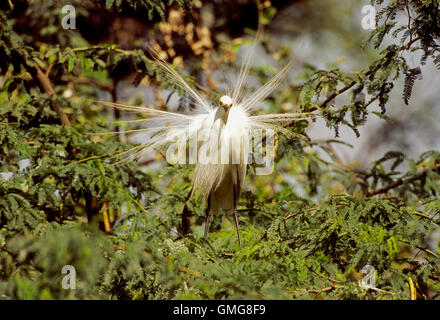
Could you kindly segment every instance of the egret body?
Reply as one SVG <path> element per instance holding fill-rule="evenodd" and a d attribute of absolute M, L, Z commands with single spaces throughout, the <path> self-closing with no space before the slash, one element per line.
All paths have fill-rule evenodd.
<path fill-rule="evenodd" d="M 245 122 L 246 120 L 243 110 L 237 110 L 240 106 L 233 106 L 233 99 L 226 95 L 221 97 L 214 118 L 213 127 L 220 130 L 216 133 L 219 138 L 219 144 L 217 150 L 221 150 L 224 145 L 231 146 L 227 150 L 225 163 L 213 164 L 219 166 L 213 170 L 212 164 L 197 164 L 195 171 L 195 180 L 206 179 L 204 172 L 219 172 L 220 176 L 216 176 L 214 181 L 211 177 L 212 182 L 202 193 L 205 197 L 207 201 L 204 235 L 206 237 L 209 230 L 209 221 L 212 214 L 217 214 L 221 208 L 233 213 L 239 243 L 241 246 L 241 238 L 238 219 L 237 208 L 246 173 L 248 155 L 243 144 L 249 143 L 249 137 L 246 130 L 242 130 L 245 123 L 240 123 L 236 120 Z M 233 161 L 234 156 L 238 161 Z"/>
<path fill-rule="evenodd" d="M 222 209 L 233 213 L 239 244 L 241 239 L 237 212 L 237 208 L 246 174 L 249 152 L 249 143 L 251 139 L 261 135 L 261 130 L 270 130 L 292 136 L 296 136 L 293 132 L 284 128 L 283 123 L 289 123 L 296 120 L 309 119 L 317 114 L 309 113 L 292 113 L 256 115 L 254 109 L 277 87 L 293 64 L 294 58 L 265 84 L 250 95 L 245 95 L 241 90 L 246 80 L 249 68 L 251 54 L 257 42 L 256 40 L 239 71 L 236 83 L 232 89 L 231 94 L 222 96 L 218 102 L 213 105 L 201 94 L 187 83 L 179 73 L 163 60 L 156 58 L 156 63 L 164 70 L 166 75 L 179 86 L 194 102 L 193 107 L 185 113 L 171 112 L 147 107 L 131 106 L 115 103 L 101 102 L 105 105 L 129 111 L 141 113 L 148 117 L 142 121 L 147 125 L 145 129 L 129 130 L 125 132 L 143 131 L 152 135 L 140 148 L 133 148 L 121 154 L 129 155 L 122 162 L 136 159 L 145 154 L 150 154 L 154 149 L 175 143 L 179 139 L 183 145 L 195 139 L 197 143 L 197 160 L 192 183 L 191 197 L 195 190 L 200 190 L 207 203 L 206 216 L 204 234 L 208 234 L 210 217 Z M 200 140 L 200 136 L 206 136 Z M 136 122 L 141 120 L 132 120 Z"/>

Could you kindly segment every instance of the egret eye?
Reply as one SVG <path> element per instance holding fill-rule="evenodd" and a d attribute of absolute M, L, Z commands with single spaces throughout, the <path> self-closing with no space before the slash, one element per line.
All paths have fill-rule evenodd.
<path fill-rule="evenodd" d="M 231 107 L 232 105 L 232 101 L 231 97 L 230 97 L 226 95 L 224 96 L 222 96 L 219 101 L 220 106 L 225 107 Z"/>

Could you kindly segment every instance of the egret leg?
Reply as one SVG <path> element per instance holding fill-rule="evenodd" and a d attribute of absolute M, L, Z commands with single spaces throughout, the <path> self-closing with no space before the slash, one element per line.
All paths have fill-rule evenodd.
<path fill-rule="evenodd" d="M 204 236 L 206 239 L 209 229 L 209 221 L 211 214 L 211 195 L 209 195 L 208 198 L 207 202 L 207 206 L 205 220 Z"/>
<path fill-rule="evenodd" d="M 234 209 L 234 216 L 236 228 L 238 237 L 239 244 L 241 247 L 241 239 L 239 225 L 238 220 L 238 216 L 237 211 L 238 210 Z"/>
<path fill-rule="evenodd" d="M 234 207 L 233 211 L 236 229 L 238 238 L 239 246 L 241 246 L 241 238 L 239 226 L 238 215 L 237 208 L 239 200 L 239 196 L 240 192 L 239 188 L 240 184 L 240 181 L 238 181 L 238 184 L 233 184 L 234 202 Z"/>

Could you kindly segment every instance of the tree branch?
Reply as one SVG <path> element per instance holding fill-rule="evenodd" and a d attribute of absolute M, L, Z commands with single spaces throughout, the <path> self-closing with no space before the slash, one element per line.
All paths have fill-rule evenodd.
<path fill-rule="evenodd" d="M 425 170 L 424 170 L 418 174 L 413 176 L 406 179 L 402 177 L 398 179 L 394 182 L 386 186 L 379 188 L 367 193 L 365 197 L 371 197 L 375 195 L 385 193 L 392 189 L 393 189 L 403 184 L 421 179 L 422 178 L 430 171 L 436 170 L 436 169 L 440 168 L 440 164 L 437 164 Z"/>
<path fill-rule="evenodd" d="M 44 73 L 35 61 L 28 62 L 24 53 L 17 49 L 16 52 L 21 59 L 23 64 L 28 72 L 32 75 L 33 78 L 38 80 L 38 83 L 41 89 L 45 92 L 51 97 L 55 97 L 56 95 L 55 91 L 49 79 L 47 74 Z M 57 115 L 61 123 L 66 126 L 71 126 L 70 120 L 64 112 L 55 104 L 53 104 L 53 108 Z"/>

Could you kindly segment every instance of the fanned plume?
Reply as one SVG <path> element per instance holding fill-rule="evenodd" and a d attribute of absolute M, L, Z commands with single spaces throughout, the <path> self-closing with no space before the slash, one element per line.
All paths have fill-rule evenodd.
<path fill-rule="evenodd" d="M 186 92 L 189 96 L 191 98 L 196 102 L 196 106 L 199 106 L 203 108 L 205 112 L 209 112 L 213 109 L 211 105 L 207 102 L 205 98 L 189 85 L 178 72 L 171 67 L 167 62 L 159 58 L 159 56 L 154 50 L 150 50 L 151 54 L 155 57 L 155 61 L 162 69 L 169 78 L 176 84 Z"/>
<path fill-rule="evenodd" d="M 157 65 L 163 70 L 165 75 L 181 88 L 195 103 L 195 108 L 187 110 L 187 114 L 165 111 L 147 107 L 129 106 L 117 103 L 98 102 L 106 106 L 145 115 L 147 119 L 140 119 L 124 121 L 134 123 L 143 123 L 146 128 L 128 130 L 124 132 L 131 133 L 142 132 L 147 134 L 146 143 L 118 154 L 118 156 L 125 156 L 125 158 L 115 164 L 127 162 L 138 158 L 145 154 L 150 154 L 153 150 L 178 141 L 185 144 L 185 149 L 189 141 L 196 141 L 197 161 L 193 179 L 194 190 L 199 189 L 206 198 L 218 189 L 224 190 L 224 182 L 234 183 L 235 179 L 239 179 L 241 185 L 244 179 L 249 151 L 249 141 L 258 136 L 261 130 L 269 130 L 293 137 L 298 135 L 285 127 L 290 122 L 300 120 L 309 119 L 317 115 L 312 113 L 296 113 L 249 115 L 250 111 L 258 106 L 260 102 L 270 95 L 285 77 L 296 60 L 295 57 L 265 84 L 249 96 L 244 97 L 243 91 L 249 71 L 250 63 L 256 47 L 261 39 L 261 29 L 259 28 L 255 40 L 244 58 L 234 87 L 231 91 L 233 105 L 229 109 L 226 119 L 220 114 L 222 121 L 218 122 L 218 111 L 222 111 L 223 109 L 212 106 L 200 92 L 189 85 L 180 74 L 165 61 L 159 58 L 157 52 L 151 51 Z M 202 163 L 199 158 L 199 152 L 202 147 L 216 147 L 220 149 L 222 145 L 228 145 L 231 140 L 244 142 L 238 148 L 233 146 L 230 150 L 231 154 L 238 155 L 240 160 L 239 169 L 230 163 Z M 200 141 L 200 132 L 207 130 L 215 140 Z M 231 170 L 239 170 L 239 177 L 234 177 L 231 181 Z"/>
<path fill-rule="evenodd" d="M 241 102 L 245 110 L 249 110 L 255 107 L 268 96 L 278 87 L 280 83 L 285 77 L 292 66 L 293 66 L 297 59 L 295 57 L 290 60 L 286 66 L 285 66 L 277 73 L 265 84 L 250 95 Z"/>
<path fill-rule="evenodd" d="M 255 38 L 253 42 L 249 51 L 248 51 L 240 68 L 237 80 L 235 85 L 232 91 L 232 99 L 234 103 L 238 103 L 242 97 L 243 93 L 242 92 L 243 85 L 248 75 L 249 71 L 250 64 L 252 60 L 253 55 L 255 51 L 256 46 L 260 43 L 262 35 L 262 31 L 261 27 L 259 27 Z"/>

